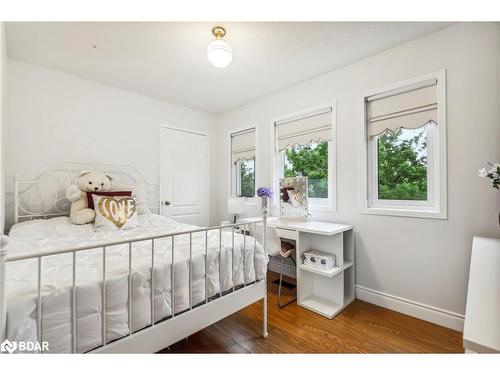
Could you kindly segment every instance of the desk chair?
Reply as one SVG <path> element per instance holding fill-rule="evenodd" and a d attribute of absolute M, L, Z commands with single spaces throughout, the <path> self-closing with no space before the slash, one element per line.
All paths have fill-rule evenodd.
<path fill-rule="evenodd" d="M 292 299 L 283 304 L 281 302 L 281 294 L 285 261 L 289 257 L 296 267 L 296 262 L 291 255 L 296 251 L 294 244 L 281 240 L 275 228 L 267 225 L 266 251 L 269 256 L 280 256 L 281 260 L 281 268 L 279 281 L 277 305 L 280 309 L 285 307 L 298 299 L 296 296 Z M 263 225 L 256 225 L 254 236 L 260 243 L 263 243 Z"/>

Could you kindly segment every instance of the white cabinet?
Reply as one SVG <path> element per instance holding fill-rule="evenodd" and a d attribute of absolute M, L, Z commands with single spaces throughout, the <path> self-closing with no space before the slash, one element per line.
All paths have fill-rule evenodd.
<path fill-rule="evenodd" d="M 308 222 L 298 222 L 286 221 L 270 217 L 268 224 L 276 228 L 278 235 L 283 238 L 296 240 L 297 258 L 297 304 L 331 319 L 355 299 L 355 259 L 354 242 L 352 225 L 348 225 L 314 221 Z M 302 255 L 309 250 L 318 250 L 334 254 L 336 259 L 336 267 L 330 270 L 321 270 L 302 264 Z"/>
<path fill-rule="evenodd" d="M 341 231 L 331 235 L 305 232 L 298 232 L 297 247 L 297 304 L 311 310 L 328 318 L 332 318 L 355 299 L 354 278 L 354 244 L 352 227 L 347 226 Z M 334 254 L 336 259 L 336 267 L 330 270 L 321 270 L 302 264 L 302 255 L 309 250 L 317 250 Z"/>

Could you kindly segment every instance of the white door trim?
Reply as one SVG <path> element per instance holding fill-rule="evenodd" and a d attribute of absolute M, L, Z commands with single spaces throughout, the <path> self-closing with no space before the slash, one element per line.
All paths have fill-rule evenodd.
<path fill-rule="evenodd" d="M 209 179 L 208 184 L 208 197 L 211 198 L 211 162 L 210 164 L 211 157 L 210 140 L 210 136 L 208 132 L 206 132 L 189 128 L 185 128 L 176 126 L 166 123 L 162 123 L 159 127 L 159 144 L 160 150 L 159 154 L 160 158 L 159 167 L 159 180 L 160 202 L 160 207 L 159 214 L 163 216 L 163 210 L 164 206 L 163 202 L 165 197 L 162 196 L 162 181 L 164 181 L 163 170 L 164 151 L 162 137 L 162 131 L 166 129 L 184 132 L 197 135 L 205 136 L 207 141 L 207 174 Z M 210 222 L 210 215 L 212 202 L 210 198 L 207 206 L 207 210 L 208 225 Z"/>

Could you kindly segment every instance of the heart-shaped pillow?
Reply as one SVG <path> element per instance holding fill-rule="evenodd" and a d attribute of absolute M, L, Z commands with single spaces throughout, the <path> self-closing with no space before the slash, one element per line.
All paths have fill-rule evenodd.
<path fill-rule="evenodd" d="M 95 230 L 100 230 L 105 228 L 115 230 L 135 228 L 138 224 L 136 207 L 136 203 L 133 197 L 107 196 L 93 196 L 96 216 L 95 221 Z"/>

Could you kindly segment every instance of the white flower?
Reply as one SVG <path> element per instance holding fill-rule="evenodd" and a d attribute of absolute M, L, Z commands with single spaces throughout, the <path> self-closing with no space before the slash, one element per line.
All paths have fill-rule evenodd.
<path fill-rule="evenodd" d="M 478 172 L 478 176 L 481 177 L 487 177 L 488 173 L 486 170 L 486 168 L 481 168 L 483 169 L 479 169 Z"/>
<path fill-rule="evenodd" d="M 497 171 L 500 166 L 500 164 L 499 163 L 495 163 L 492 167 L 488 172 L 489 174 L 493 174 L 494 175 L 499 173 Z"/>

